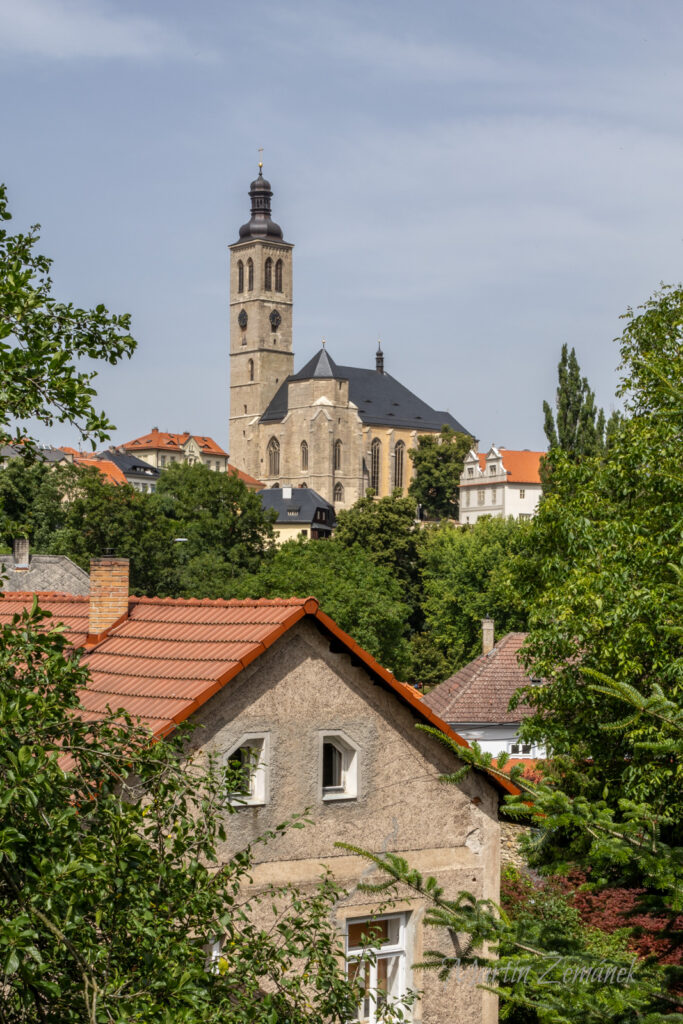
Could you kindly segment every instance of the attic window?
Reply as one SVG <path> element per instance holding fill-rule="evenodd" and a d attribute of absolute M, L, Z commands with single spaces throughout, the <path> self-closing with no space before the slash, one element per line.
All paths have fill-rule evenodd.
<path fill-rule="evenodd" d="M 264 805 L 267 801 L 267 760 L 268 734 L 246 734 L 227 756 L 226 763 L 234 772 L 236 787 L 230 795 L 230 802 L 238 805 Z"/>
<path fill-rule="evenodd" d="M 293 518 L 297 518 L 299 514 L 300 510 L 299 508 L 289 508 L 288 510 L 287 508 L 287 513 L 288 517 Z"/>
<path fill-rule="evenodd" d="M 337 731 L 321 735 L 321 784 L 322 800 L 327 801 L 356 798 L 358 787 L 358 749 L 343 733 Z"/>

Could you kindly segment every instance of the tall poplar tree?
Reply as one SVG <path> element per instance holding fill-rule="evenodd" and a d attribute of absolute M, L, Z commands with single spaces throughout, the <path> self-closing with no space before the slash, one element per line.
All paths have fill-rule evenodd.
<path fill-rule="evenodd" d="M 595 455 L 603 449 L 606 428 L 604 412 L 596 406 L 594 393 L 590 388 L 586 377 L 582 377 L 574 347 L 570 352 L 564 343 L 558 368 L 558 385 L 556 393 L 555 415 L 547 401 L 543 401 L 544 429 L 550 450 L 559 448 L 572 456 Z"/>

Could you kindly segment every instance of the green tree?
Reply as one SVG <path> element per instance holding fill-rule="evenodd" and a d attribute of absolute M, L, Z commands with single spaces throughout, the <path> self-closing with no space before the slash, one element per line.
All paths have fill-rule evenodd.
<path fill-rule="evenodd" d="M 527 623 L 526 605 L 513 580 L 513 565 L 518 558 L 524 559 L 532 530 L 531 524 L 508 519 L 484 518 L 471 526 L 459 528 L 447 523 L 425 531 L 421 539 L 423 631 L 413 639 L 414 677 L 429 685 L 437 684 L 481 652 L 481 618 L 494 618 L 498 638 L 511 630 L 525 630 Z"/>
<path fill-rule="evenodd" d="M 63 523 L 64 509 L 60 499 L 58 479 L 59 469 L 50 467 L 46 462 L 16 458 L 10 460 L 7 466 L 0 471 L 0 530 L 3 544 L 10 546 L 15 538 L 27 537 L 35 551 L 48 551 L 54 533 Z"/>
<path fill-rule="evenodd" d="M 667 696 L 676 698 L 683 689 L 683 663 L 680 657 L 680 638 L 670 630 L 683 611 L 675 570 L 683 564 L 682 520 L 683 476 L 680 469 L 683 450 L 683 288 L 664 288 L 637 311 L 629 310 L 621 345 L 621 394 L 626 401 L 627 417 L 619 426 L 606 453 L 575 463 L 567 453 L 559 453 L 553 467 L 554 492 L 544 498 L 535 521 L 527 559 L 517 565 L 517 585 L 530 604 L 530 631 L 526 660 L 546 683 L 529 691 L 528 700 L 538 711 L 523 728 L 526 739 L 543 737 L 564 760 L 564 771 L 575 771 L 575 786 L 587 795 L 650 800 L 656 816 L 668 818 L 673 808 L 683 813 L 680 772 L 674 764 L 661 773 L 643 753 L 626 752 L 621 734 L 602 730 L 603 725 L 621 718 L 619 704 L 587 686 L 587 672 L 598 671 L 620 683 L 628 682 L 645 692 L 656 679 Z"/>
<path fill-rule="evenodd" d="M 129 334 L 130 318 L 126 315 L 110 315 L 103 304 L 92 310 L 83 310 L 70 303 L 58 302 L 52 294 L 51 260 L 34 252 L 39 235 L 37 224 L 26 234 L 10 234 L 5 227 L 0 228 L 0 445 L 15 441 L 27 453 L 35 449 L 27 426 L 32 419 L 49 427 L 56 422 L 72 424 L 78 428 L 83 439 L 106 440 L 112 427 L 103 413 L 98 413 L 93 405 L 96 394 L 93 383 L 97 371 L 78 368 L 79 360 L 105 360 L 113 365 L 134 351 L 136 343 Z M 0 223 L 10 220 L 5 186 L 0 186 Z"/>
<path fill-rule="evenodd" d="M 115 486 L 105 480 L 95 467 L 63 466 L 52 472 L 58 491 L 62 518 L 59 526 L 50 536 L 41 531 L 41 547 L 53 554 L 65 554 L 88 572 L 90 559 L 110 553 L 130 559 L 130 582 L 133 593 L 154 596 L 178 596 L 181 566 L 175 538 L 175 524 L 164 515 L 149 495 L 137 491 L 127 485 Z"/>
<path fill-rule="evenodd" d="M 256 571 L 264 555 L 273 545 L 273 511 L 264 510 L 259 495 L 249 491 L 237 475 L 213 472 L 203 465 L 174 464 L 162 474 L 150 504 L 165 517 L 175 536 L 184 540 L 178 543 L 179 572 L 177 589 L 180 596 L 209 597 L 223 597 L 232 580 L 243 573 Z"/>
<path fill-rule="evenodd" d="M 390 566 L 379 565 L 373 556 L 358 545 L 348 546 L 336 539 L 326 541 L 290 541 L 284 544 L 269 558 L 264 559 L 258 571 L 235 581 L 229 595 L 243 598 L 313 596 L 317 598 L 323 611 L 333 618 L 337 624 L 380 662 L 402 679 L 406 677 L 408 660 L 407 635 L 410 609 L 404 599 L 404 587 Z"/>
<path fill-rule="evenodd" d="M 419 504 L 427 515 L 437 519 L 446 518 L 457 519 L 459 514 L 459 486 L 465 458 L 475 442 L 469 435 L 456 433 L 451 427 L 443 426 L 439 435 L 419 435 L 417 447 L 408 451 L 415 469 L 415 475 L 410 484 L 409 495 Z"/>
<path fill-rule="evenodd" d="M 594 394 L 590 388 L 586 377 L 582 377 L 574 348 L 570 352 L 564 343 L 558 368 L 558 384 L 555 403 L 555 416 L 547 400 L 543 402 L 544 428 L 550 451 L 558 448 L 574 457 L 597 454 L 604 446 L 605 423 L 604 411 L 596 407 Z"/>
<path fill-rule="evenodd" d="M 289 885 L 264 890 L 255 900 L 246 890 L 255 854 L 251 848 L 226 861 L 219 850 L 229 832 L 235 776 L 213 757 L 187 760 L 187 732 L 181 729 L 172 738 L 155 743 L 121 711 L 94 723 L 81 718 L 78 692 L 88 683 L 88 673 L 60 630 L 47 631 L 44 615 L 35 607 L 1 630 L 0 657 L 0 962 L 2 966 L 2 1020 L 8 1024 L 54 1024 L 143 1021 L 147 1024 L 240 1024 L 347 1022 L 354 1017 L 361 992 L 343 974 L 343 951 L 332 923 L 333 909 L 340 893 L 328 875 L 305 894 Z M 296 815 L 260 841 L 266 842 L 305 822 Z M 208 949 L 222 939 L 222 951 L 211 968 Z M 261 924 L 252 912 L 258 901 Z"/>

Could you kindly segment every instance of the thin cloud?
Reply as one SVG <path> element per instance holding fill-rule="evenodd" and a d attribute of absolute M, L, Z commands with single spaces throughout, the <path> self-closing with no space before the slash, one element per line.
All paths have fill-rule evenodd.
<path fill-rule="evenodd" d="M 192 45 L 175 31 L 153 18 L 123 12 L 99 0 L 0 0 L 0 52 L 65 60 L 81 58 L 114 59 L 152 59 L 166 57 L 188 57 L 193 55 Z"/>

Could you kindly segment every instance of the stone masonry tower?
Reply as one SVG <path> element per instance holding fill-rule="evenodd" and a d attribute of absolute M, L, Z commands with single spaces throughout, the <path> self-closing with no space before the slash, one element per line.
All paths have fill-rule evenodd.
<path fill-rule="evenodd" d="M 282 230 L 271 218 L 271 185 L 264 177 L 259 162 L 259 174 L 250 187 L 251 219 L 239 229 L 239 240 L 230 246 L 230 463 L 249 472 L 248 439 L 252 433 L 251 421 L 262 414 L 282 382 L 293 372 L 294 358 L 292 343 L 292 245 L 284 241 Z"/>

